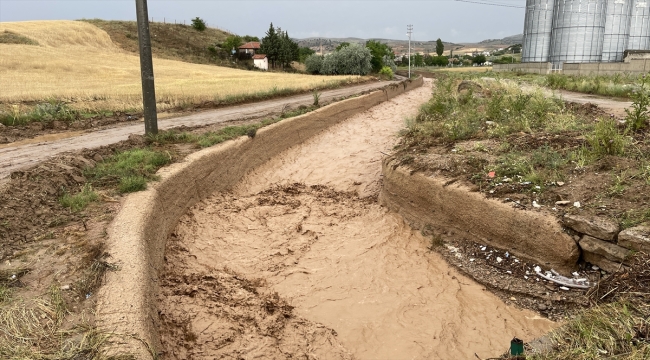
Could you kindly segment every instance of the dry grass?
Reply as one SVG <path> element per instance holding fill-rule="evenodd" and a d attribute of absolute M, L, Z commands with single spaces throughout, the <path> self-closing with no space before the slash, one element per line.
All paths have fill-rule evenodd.
<path fill-rule="evenodd" d="M 140 110 L 142 106 L 139 61 L 138 56 L 120 49 L 113 43 L 107 33 L 86 22 L 68 21 L 33 21 L 29 22 L 0 22 L 0 33 L 7 30 L 38 42 L 41 46 L 8 44 L 0 44 L 0 104 L 7 106 L 18 103 L 40 102 L 49 99 L 65 100 L 74 109 L 91 111 L 96 110 Z M 320 77 L 308 75 L 248 71 L 205 65 L 191 64 L 172 60 L 154 59 L 158 105 L 160 110 L 207 102 L 232 102 L 232 99 L 259 98 L 294 91 L 334 86 L 345 81 L 355 81 L 357 77 Z"/>

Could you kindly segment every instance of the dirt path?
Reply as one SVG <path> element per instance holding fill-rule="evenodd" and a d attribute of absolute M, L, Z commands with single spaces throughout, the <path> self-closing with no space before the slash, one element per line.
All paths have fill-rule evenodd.
<path fill-rule="evenodd" d="M 165 358 L 244 357 L 285 358 L 303 356 L 326 359 L 471 359 L 476 352 L 482 359 L 505 352 L 514 335 L 529 341 L 553 328 L 554 324 L 534 313 L 508 306 L 482 287 L 451 268 L 439 254 L 428 250 L 429 240 L 410 228 L 401 218 L 378 205 L 376 198 L 379 188 L 382 153 L 390 152 L 406 117 L 415 115 L 420 104 L 430 99 L 431 83 L 351 118 L 308 142 L 279 156 L 249 175 L 232 194 L 216 194 L 195 206 L 182 220 L 168 243 L 159 309 L 163 321 L 162 334 Z"/>
<path fill-rule="evenodd" d="M 596 105 L 608 113 L 610 113 L 620 118 L 625 118 L 626 115 L 625 110 L 631 106 L 632 102 L 623 100 L 619 100 L 595 95 L 572 92 L 562 90 L 555 92 L 557 96 L 566 101 L 568 101 L 582 104 L 589 103 Z"/>
<path fill-rule="evenodd" d="M 0 179 L 8 176 L 11 172 L 40 162 L 52 156 L 65 152 L 79 150 L 85 148 L 94 148 L 111 144 L 127 139 L 132 134 L 142 134 L 144 130 L 144 123 L 140 123 L 95 131 L 87 133 L 72 133 L 50 134 L 37 138 L 9 144 L 0 145 Z M 159 129 L 163 130 L 181 126 L 192 127 L 208 125 L 242 119 L 261 119 L 281 112 L 288 109 L 294 109 L 301 105 L 311 105 L 314 97 L 310 94 L 296 96 L 213 110 L 175 118 L 159 120 Z M 321 103 L 329 102 L 336 98 L 340 98 L 383 87 L 390 83 L 385 81 L 368 83 L 356 86 L 326 91 L 323 91 L 320 99 Z"/>

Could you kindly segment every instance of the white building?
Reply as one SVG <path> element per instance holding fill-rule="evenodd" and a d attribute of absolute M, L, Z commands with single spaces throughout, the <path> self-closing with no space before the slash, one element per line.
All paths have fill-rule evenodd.
<path fill-rule="evenodd" d="M 251 58 L 253 58 L 254 66 L 260 69 L 264 70 L 268 70 L 268 57 L 264 54 L 256 54 Z"/>

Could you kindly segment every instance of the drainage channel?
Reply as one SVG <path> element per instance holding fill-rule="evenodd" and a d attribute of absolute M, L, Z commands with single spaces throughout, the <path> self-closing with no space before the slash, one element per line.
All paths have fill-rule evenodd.
<path fill-rule="evenodd" d="M 247 176 L 231 193 L 217 193 L 194 206 L 181 220 L 168 241 L 159 297 L 163 354 L 167 359 L 210 358 L 411 359 L 416 358 L 461 359 L 496 356 L 506 350 L 513 336 L 530 340 L 554 328 L 555 324 L 534 313 L 508 306 L 481 286 L 452 269 L 440 255 L 428 249 L 428 240 L 410 227 L 397 215 L 380 206 L 376 200 L 381 184 L 381 159 L 395 144 L 406 117 L 415 115 L 419 106 L 430 98 L 431 82 L 427 81 L 425 85 L 359 114 L 273 159 Z"/>

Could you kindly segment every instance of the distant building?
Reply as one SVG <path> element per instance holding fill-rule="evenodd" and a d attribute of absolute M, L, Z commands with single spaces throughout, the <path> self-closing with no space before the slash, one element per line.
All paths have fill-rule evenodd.
<path fill-rule="evenodd" d="M 240 57 L 244 56 L 245 57 L 251 57 L 257 53 L 259 51 L 260 47 L 260 43 L 258 42 L 248 42 L 238 48 Z"/>
<path fill-rule="evenodd" d="M 268 70 L 268 57 L 264 54 L 257 54 L 252 56 L 253 62 L 254 62 L 254 66 L 260 69 L 264 70 Z"/>

